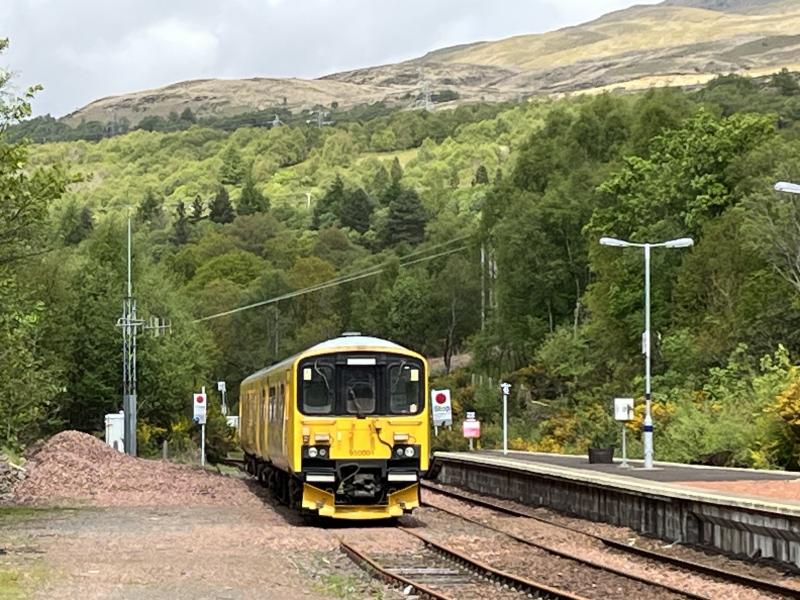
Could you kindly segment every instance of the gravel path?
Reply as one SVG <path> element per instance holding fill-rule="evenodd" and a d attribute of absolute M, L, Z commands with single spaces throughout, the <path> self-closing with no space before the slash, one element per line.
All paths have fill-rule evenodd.
<path fill-rule="evenodd" d="M 128 457 L 86 434 L 70 431 L 58 434 L 39 447 L 26 464 L 26 478 L 14 487 L 11 502 L 0 508 L 0 589 L 4 573 L 12 573 L 40 598 L 150 600 L 252 599 L 403 598 L 402 594 L 371 579 L 339 551 L 339 536 L 349 525 L 308 523 L 296 513 L 276 504 L 254 480 L 220 474 L 190 466 Z M 351 529 L 353 535 L 377 539 L 393 537 L 394 528 Z"/>
<path fill-rule="evenodd" d="M 280 599 L 373 598 L 397 599 L 403 596 L 371 579 L 340 552 L 335 531 L 307 525 L 291 513 L 269 505 L 255 507 L 182 507 L 88 508 L 66 511 L 43 511 L 31 520 L 12 524 L 0 520 L 0 546 L 5 553 L 0 559 L 0 568 L 23 564 L 15 560 L 17 553 L 31 573 L 40 573 L 35 599 L 52 599 L 195 600 L 208 598 L 238 600 L 270 598 Z"/>

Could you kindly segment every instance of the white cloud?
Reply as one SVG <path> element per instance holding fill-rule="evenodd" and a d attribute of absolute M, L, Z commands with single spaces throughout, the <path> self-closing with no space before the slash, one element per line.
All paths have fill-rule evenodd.
<path fill-rule="evenodd" d="M 37 113 L 64 114 L 99 97 L 201 77 L 285 76 L 314 77 L 332 72 L 411 58 L 442 46 L 543 31 L 577 23 L 635 3 L 631 0 L 436 0 L 224 0 L 75 0 L 69 3 L 58 0 L 5 0 L 0 35 L 11 39 L 11 50 L 0 59 L 0 65 L 21 73 L 15 84 L 20 88 L 40 81 L 46 88 L 33 104 Z"/>

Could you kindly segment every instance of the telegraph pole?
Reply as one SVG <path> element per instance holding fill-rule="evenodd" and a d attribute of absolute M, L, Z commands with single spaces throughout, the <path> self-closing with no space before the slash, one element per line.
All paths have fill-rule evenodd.
<path fill-rule="evenodd" d="M 137 319 L 135 301 L 132 288 L 132 256 L 131 233 L 131 219 L 129 210 L 127 226 L 127 291 L 123 304 L 123 314 L 116 324 L 122 328 L 123 336 L 123 401 L 124 423 L 124 448 L 126 453 L 132 456 L 137 456 L 137 442 L 136 438 L 137 424 L 137 408 L 136 385 L 137 380 L 136 365 L 136 336 L 138 328 L 144 323 Z"/>
<path fill-rule="evenodd" d="M 123 302 L 123 313 L 116 325 L 122 329 L 123 337 L 123 363 L 122 367 L 124 428 L 124 449 L 127 455 L 137 456 L 137 360 L 136 356 L 137 348 L 137 335 L 139 328 L 153 330 L 157 337 L 162 331 L 170 330 L 171 325 L 156 318 L 151 318 L 150 325 L 146 326 L 144 321 L 137 318 L 137 309 L 132 286 L 132 247 L 130 207 L 127 225 L 127 286 L 126 295 Z"/>

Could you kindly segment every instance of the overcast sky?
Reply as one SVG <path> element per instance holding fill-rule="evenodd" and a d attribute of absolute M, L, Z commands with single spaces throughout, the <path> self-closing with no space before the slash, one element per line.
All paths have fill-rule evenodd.
<path fill-rule="evenodd" d="M 497 39 L 517 34 L 542 32 L 587 21 L 610 11 L 637 4 L 655 4 L 655 0 L 388 0 L 0 0 L 0 37 L 9 37 L 11 47 L 0 59 L 0 67 L 15 72 L 14 85 L 20 89 L 37 82 L 45 86 L 34 103 L 35 114 L 61 116 L 97 98 L 191 79 L 216 77 L 289 76 L 311 78 L 338 71 L 410 59 L 436 48 L 480 40 Z"/>

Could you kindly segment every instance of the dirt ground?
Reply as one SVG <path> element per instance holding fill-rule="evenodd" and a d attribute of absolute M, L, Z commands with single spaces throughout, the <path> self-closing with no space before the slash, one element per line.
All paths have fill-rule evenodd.
<path fill-rule="evenodd" d="M 306 524 L 301 517 L 265 499 L 259 506 L 92 507 L 63 509 L 0 508 L 0 598 L 158 599 L 351 598 L 398 598 L 402 595 L 373 581 L 338 551 L 338 538 L 352 533 L 347 526 Z M 391 536 L 391 528 L 371 526 L 373 536 Z"/>
<path fill-rule="evenodd" d="M 372 580 L 339 551 L 339 539 L 352 535 L 391 540 L 395 530 L 384 522 L 366 527 L 320 521 L 311 523 L 277 503 L 254 481 L 232 468 L 225 474 L 195 466 L 125 456 L 84 432 L 64 431 L 39 444 L 28 453 L 21 477 L 14 477 L 14 486 L 0 497 L 0 600 L 42 598 L 177 600 L 273 598 L 398 598 L 402 595 Z"/>

